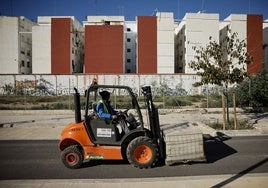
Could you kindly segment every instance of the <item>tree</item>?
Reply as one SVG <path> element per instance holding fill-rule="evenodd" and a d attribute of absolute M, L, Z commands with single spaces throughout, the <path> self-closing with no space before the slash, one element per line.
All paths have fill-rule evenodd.
<path fill-rule="evenodd" d="M 243 107 L 252 107 L 255 111 L 259 111 L 263 109 L 268 107 L 268 72 L 264 70 L 260 73 L 255 75 L 251 75 L 248 80 L 246 79 L 235 89 L 237 94 L 237 100 L 239 105 Z"/>
<path fill-rule="evenodd" d="M 229 31 L 227 36 L 225 37 L 218 43 L 216 41 L 212 41 L 212 37 L 209 38 L 209 43 L 205 47 L 199 46 L 194 46 L 193 48 L 197 54 L 194 57 L 195 60 L 190 62 L 189 66 L 194 70 L 197 71 L 197 75 L 201 76 L 201 81 L 194 83 L 194 86 L 199 86 L 209 84 L 213 84 L 224 87 L 223 88 L 222 98 L 223 96 L 222 104 L 224 108 L 226 102 L 227 114 L 227 123 L 229 124 L 228 96 L 228 88 L 231 84 L 240 83 L 247 77 L 246 69 L 246 65 L 251 62 L 252 59 L 246 50 L 246 44 L 245 40 L 240 40 L 237 33 L 231 33 Z M 225 116 L 224 119 L 225 122 Z"/>

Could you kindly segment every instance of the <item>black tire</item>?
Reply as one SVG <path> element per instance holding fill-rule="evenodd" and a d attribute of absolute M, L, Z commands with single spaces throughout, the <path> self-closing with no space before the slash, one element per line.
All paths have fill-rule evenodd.
<path fill-rule="evenodd" d="M 82 165 L 83 161 L 83 155 L 81 151 L 78 146 L 74 145 L 72 146 L 70 146 L 64 149 L 61 154 L 61 160 L 63 163 L 67 168 L 74 169 L 78 168 Z"/>
<path fill-rule="evenodd" d="M 127 158 L 130 164 L 133 166 L 141 169 L 145 168 L 149 168 L 153 167 L 158 160 L 159 154 L 157 145 L 149 138 L 147 137 L 141 136 L 132 140 L 129 144 L 127 148 Z"/>

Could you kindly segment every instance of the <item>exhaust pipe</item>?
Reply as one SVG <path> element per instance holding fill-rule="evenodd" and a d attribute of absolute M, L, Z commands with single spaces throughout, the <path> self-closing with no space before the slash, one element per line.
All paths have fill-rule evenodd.
<path fill-rule="evenodd" d="M 81 118 L 81 114 L 80 99 L 80 94 L 78 92 L 77 88 L 74 88 L 75 91 L 74 96 L 74 100 L 75 116 L 75 121 L 76 123 L 80 123 L 82 121 Z"/>

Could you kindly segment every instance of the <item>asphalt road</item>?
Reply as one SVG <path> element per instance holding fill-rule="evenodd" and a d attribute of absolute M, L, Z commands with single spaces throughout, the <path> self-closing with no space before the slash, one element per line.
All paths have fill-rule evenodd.
<path fill-rule="evenodd" d="M 133 178 L 166 177 L 193 176 L 202 175 L 235 174 L 239 177 L 249 173 L 268 173 L 268 136 L 259 136 L 257 137 L 234 137 L 223 142 L 215 140 L 207 140 L 205 143 L 205 153 L 207 158 L 207 162 L 187 164 L 178 164 L 171 166 L 166 166 L 160 163 L 155 168 L 149 169 L 137 169 L 131 166 L 125 161 L 91 161 L 85 164 L 82 168 L 73 170 L 65 168 L 60 160 L 60 152 L 57 147 L 58 141 L 54 140 L 41 141 L 0 141 L 0 180 L 25 179 L 88 179 Z"/>

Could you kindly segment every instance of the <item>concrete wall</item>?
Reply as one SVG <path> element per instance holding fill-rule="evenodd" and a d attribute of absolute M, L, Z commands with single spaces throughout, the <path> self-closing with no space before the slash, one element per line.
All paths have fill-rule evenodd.
<path fill-rule="evenodd" d="M 108 75 L 110 74 L 102 75 L 95 75 L 90 75 L 0 75 L 0 94 L 6 94 L 3 88 L 5 85 L 9 85 L 14 88 L 16 84 L 21 86 L 25 88 L 30 91 L 34 91 L 35 87 L 38 86 L 43 85 L 47 87 L 50 94 L 65 95 L 75 92 L 72 90 L 75 86 L 82 93 L 92 82 L 93 78 L 97 77 L 99 84 L 114 85 L 126 85 L 131 87 L 135 93 L 140 94 L 140 88 L 143 86 L 148 85 L 152 86 L 153 92 L 166 85 L 171 91 L 175 92 L 179 89 L 184 89 L 188 95 L 193 95 L 201 93 L 201 87 L 196 88 L 191 85 L 196 81 L 200 81 L 200 77 L 196 75 L 178 74 L 147 75 L 145 74 L 139 75 L 135 74 L 128 74 Z M 42 94 L 48 94 L 47 92 Z"/>

